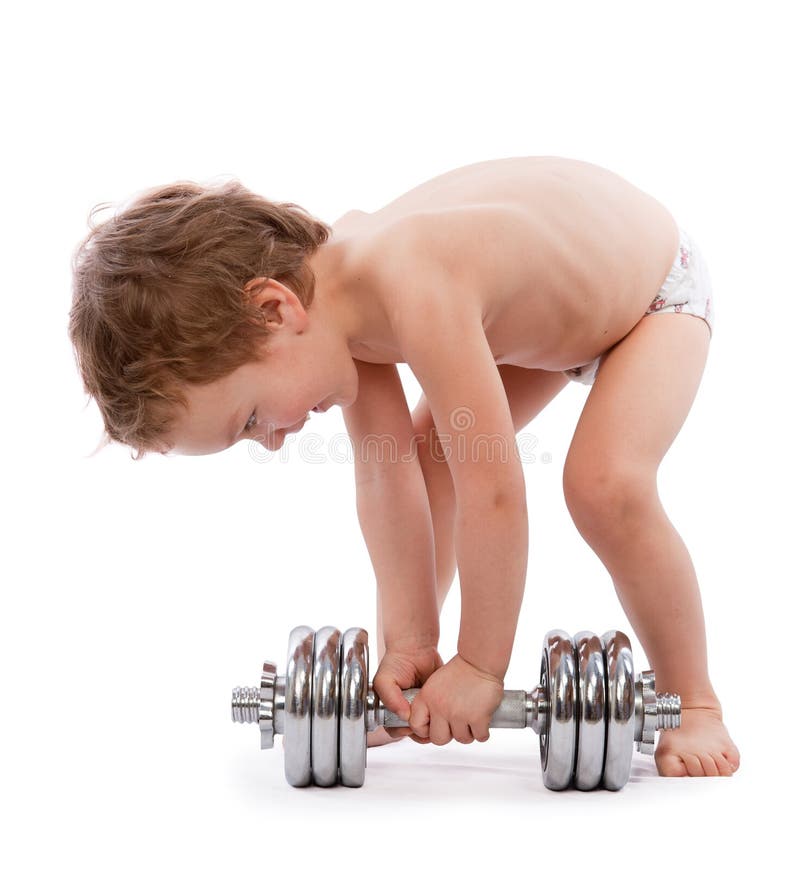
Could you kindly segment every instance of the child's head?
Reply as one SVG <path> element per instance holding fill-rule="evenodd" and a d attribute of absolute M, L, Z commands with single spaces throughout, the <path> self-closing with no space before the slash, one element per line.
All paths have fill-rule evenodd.
<path fill-rule="evenodd" d="M 264 284 L 252 280 L 260 276 L 289 287 L 304 310 L 314 299 L 314 273 L 306 261 L 328 238 L 332 229 L 293 203 L 270 202 L 231 180 L 215 187 L 182 182 L 147 190 L 101 225 L 90 222 L 91 232 L 78 248 L 73 259 L 73 299 L 68 330 L 86 390 L 96 401 L 103 417 L 107 440 L 133 446 L 138 458 L 150 451 L 164 452 L 170 447 L 165 437 L 182 405 L 186 409 L 185 387 L 214 383 L 245 365 L 262 359 L 267 349 L 265 306 L 252 303 L 252 293 Z"/>

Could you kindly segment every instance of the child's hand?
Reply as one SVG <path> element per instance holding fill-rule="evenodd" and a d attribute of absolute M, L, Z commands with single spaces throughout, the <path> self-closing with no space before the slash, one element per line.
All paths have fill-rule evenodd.
<path fill-rule="evenodd" d="M 411 714 L 411 706 L 403 695 L 402 690 L 421 686 L 434 671 L 443 666 L 443 662 L 435 646 L 388 648 L 372 681 L 373 688 L 382 701 L 383 705 L 403 719 L 408 720 Z M 415 735 L 410 726 L 385 728 L 388 735 L 395 737 L 407 735 L 413 740 L 420 743 L 429 743 L 430 739 Z"/>
<path fill-rule="evenodd" d="M 430 741 L 437 745 L 444 745 L 453 738 L 460 743 L 469 744 L 475 739 L 482 743 L 489 739 L 489 721 L 503 699 L 503 681 L 494 675 L 478 669 L 457 655 L 431 675 L 413 700 L 409 725 L 421 742 Z"/>

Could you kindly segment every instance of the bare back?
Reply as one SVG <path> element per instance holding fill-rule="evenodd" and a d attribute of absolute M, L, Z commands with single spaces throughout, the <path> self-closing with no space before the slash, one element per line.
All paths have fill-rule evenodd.
<path fill-rule="evenodd" d="M 363 254 L 381 238 L 385 244 L 401 226 L 419 249 L 421 260 L 432 257 L 456 276 L 464 276 L 451 303 L 463 306 L 465 292 L 477 293 L 485 333 L 497 363 L 559 371 L 587 363 L 623 338 L 641 318 L 669 272 L 679 241 L 678 227 L 668 210 L 652 197 L 610 171 L 586 162 L 556 157 L 518 157 L 468 165 L 426 181 L 374 213 L 350 212 L 333 225 L 335 236 L 344 236 Z M 404 361 L 391 351 L 391 335 L 378 336 L 374 348 L 365 347 L 359 358 L 376 363 Z M 362 292 L 386 293 L 391 284 L 391 274 L 362 283 Z M 403 296 L 395 294 L 383 302 L 402 306 Z"/>

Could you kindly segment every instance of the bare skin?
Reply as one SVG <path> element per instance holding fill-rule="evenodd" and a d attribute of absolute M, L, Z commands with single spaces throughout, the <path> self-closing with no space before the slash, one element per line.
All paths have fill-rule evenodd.
<path fill-rule="evenodd" d="M 537 263 L 535 286 L 548 288 L 548 293 L 513 292 L 513 286 L 524 287 L 522 248 L 509 257 L 504 271 L 496 261 L 489 265 L 494 280 L 483 285 L 508 289 L 506 298 L 488 298 L 484 325 L 497 362 L 550 371 L 581 365 L 616 346 L 616 354 L 606 356 L 571 447 L 572 474 L 565 473 L 565 483 L 591 473 L 588 461 L 582 461 L 581 444 L 608 440 L 608 456 L 630 425 L 647 414 L 646 394 L 654 393 L 647 354 L 670 353 L 681 365 L 666 366 L 675 387 L 660 392 L 661 413 L 655 418 L 646 454 L 620 468 L 640 480 L 637 487 L 621 490 L 621 498 L 638 498 L 649 506 L 640 527 L 650 529 L 638 537 L 613 533 L 614 522 L 602 522 L 590 499 L 573 497 L 571 511 L 581 532 L 614 576 L 617 592 L 662 684 L 682 694 L 683 704 L 681 729 L 660 734 L 655 760 L 660 775 L 730 775 L 739 767 L 740 755 L 722 720 L 722 707 L 708 677 L 702 605 L 690 555 L 658 502 L 654 479 L 657 465 L 682 424 L 696 392 L 707 354 L 709 337 L 706 326 L 695 317 L 640 318 L 668 271 L 677 245 L 677 226 L 665 210 L 646 197 L 606 178 L 601 170 L 555 161 L 550 166 L 581 189 L 585 182 L 598 193 L 591 207 L 576 212 L 571 194 L 559 195 L 543 181 L 539 191 L 554 191 L 545 208 L 540 197 L 530 209 L 569 230 L 550 237 L 553 247 L 564 245 L 563 261 L 549 251 Z M 451 528 L 443 529 L 452 513 L 452 483 L 443 464 L 425 476 L 433 509 L 444 515 L 436 521 L 437 577 L 441 605 L 456 568 Z M 602 226 L 596 214 L 610 203 L 628 200 L 629 212 L 620 209 L 612 231 L 619 244 L 597 235 Z M 465 270 L 487 266 L 481 255 L 470 261 L 468 244 L 458 245 L 450 237 L 445 245 L 466 258 Z M 508 377 L 509 402 L 523 404 L 530 394 Z M 466 177 L 441 197 L 449 202 L 473 187 Z M 372 746 L 402 738 L 396 728 L 393 736 L 382 730 L 369 735 Z M 580 263 L 587 281 L 568 284 L 566 276 L 576 271 Z M 476 235 L 486 235 L 490 227 L 476 228 L 474 214 L 467 219 Z M 425 431 L 425 397 L 415 412 Z M 520 316 L 503 317 L 503 301 Z M 630 291 L 613 299 L 609 286 Z M 612 274 L 608 250 L 614 251 L 617 271 Z M 633 367 L 637 358 L 643 360 L 641 379 Z M 502 185 L 503 166 L 497 165 L 496 185 Z M 678 615 L 681 640 L 671 631 Z M 624 406 L 641 392 L 641 405 Z M 537 309 L 543 294 L 552 305 Z M 615 390 L 613 379 L 617 370 L 621 378 Z M 530 421 L 523 408 L 521 425 Z M 404 206 L 412 207 L 413 190 Z M 673 382 L 684 370 L 684 382 Z M 645 329 L 653 341 L 645 343 Z M 581 308 L 581 296 L 590 300 Z M 636 249 L 643 258 L 629 255 Z"/>
<path fill-rule="evenodd" d="M 372 214 L 351 211 L 333 225 L 333 237 L 309 260 L 317 278 L 317 299 L 307 312 L 280 282 L 260 278 L 255 303 L 272 311 L 272 357 L 211 386 L 189 389 L 191 410 L 176 428 L 176 445 L 196 454 L 226 447 L 231 441 L 216 421 L 222 407 L 247 420 L 251 405 L 259 410 L 256 428 L 237 433 L 236 438 L 253 436 L 275 450 L 320 398 L 347 408 L 357 399 L 357 363 L 386 367 L 406 360 L 417 374 L 407 339 L 415 327 L 431 329 L 416 317 L 424 298 L 416 287 L 414 264 L 419 263 L 419 274 L 447 274 L 436 290 L 443 295 L 441 309 L 477 316 L 502 381 L 516 432 L 526 425 L 569 382 L 562 372 L 605 355 L 575 430 L 564 468 L 564 496 L 577 529 L 609 570 L 618 596 L 658 678 L 659 689 L 679 692 L 683 701 L 682 729 L 660 734 L 655 760 L 661 775 L 728 775 L 739 766 L 739 754 L 723 723 L 721 705 L 708 675 L 704 620 L 697 579 L 685 545 L 664 512 L 656 490 L 656 470 L 690 410 L 706 361 L 711 336 L 705 322 L 691 315 L 643 316 L 669 271 L 678 246 L 678 227 L 662 204 L 613 173 L 594 165 L 551 156 L 491 161 L 466 166 L 422 184 Z M 460 646 L 474 651 L 434 671 L 424 684 L 438 687 L 418 696 L 430 707 L 430 730 L 425 716 L 400 732 L 413 733 L 417 741 L 473 741 L 470 729 L 446 719 L 447 703 L 458 697 L 456 681 L 495 690 L 481 674 L 503 679 L 505 657 L 490 658 L 481 635 L 462 631 Z M 435 556 L 436 599 L 440 610 L 456 570 L 456 502 L 450 468 L 421 449 L 419 457 L 428 497 Z M 523 569 L 496 578 L 497 594 L 519 602 L 525 573 Z M 513 606 L 484 634 L 501 639 L 508 649 L 517 622 Z M 486 535 L 483 557 L 507 564 L 509 542 Z M 436 431 L 425 394 L 412 415 L 416 432 Z M 396 612 L 379 611 L 379 650 L 383 658 L 383 615 L 391 639 Z M 521 538 L 515 538 L 515 568 L 524 567 Z M 369 745 L 381 744 L 391 736 L 381 730 L 369 735 Z M 460 566 L 463 602 L 469 599 L 463 580 L 470 565 Z M 286 383 L 280 396 L 264 384 Z"/>

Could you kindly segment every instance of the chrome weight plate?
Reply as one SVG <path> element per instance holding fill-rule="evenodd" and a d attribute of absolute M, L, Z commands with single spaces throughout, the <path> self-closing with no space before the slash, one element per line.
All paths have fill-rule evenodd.
<path fill-rule="evenodd" d="M 309 626 L 298 626 L 293 629 L 289 638 L 285 682 L 283 743 L 285 776 L 288 783 L 296 787 L 308 786 L 311 781 L 311 705 L 315 633 Z"/>
<path fill-rule="evenodd" d="M 572 639 L 566 632 L 555 629 L 546 634 L 542 651 L 540 683 L 545 692 L 548 703 L 547 723 L 540 734 L 540 750 L 543 779 L 546 787 L 553 790 L 560 790 L 569 786 L 573 775 L 576 741 L 576 688 L 575 655 Z"/>
<path fill-rule="evenodd" d="M 592 790 L 600 784 L 603 774 L 606 737 L 606 682 L 605 659 L 602 642 L 596 634 L 584 631 L 573 636 L 576 654 L 578 710 L 577 715 L 577 743 L 574 785 L 581 790 Z"/>
<path fill-rule="evenodd" d="M 635 678 L 632 654 L 629 638 L 622 631 L 608 631 L 602 637 L 606 662 L 607 684 L 607 725 L 606 756 L 603 775 L 603 786 L 610 790 L 620 790 L 630 778 L 635 730 Z"/>
<path fill-rule="evenodd" d="M 342 637 L 340 699 L 341 715 L 339 725 L 339 775 L 341 784 L 351 787 L 361 787 L 364 783 L 367 758 L 367 731 L 366 722 L 369 667 L 368 633 L 362 628 L 354 627 L 347 630 Z"/>
<path fill-rule="evenodd" d="M 331 786 L 336 784 L 338 779 L 338 738 L 341 632 L 335 627 L 327 626 L 316 631 L 314 647 L 314 667 L 312 687 L 312 717 L 311 738 L 312 777 L 315 784 L 321 786 Z"/>

